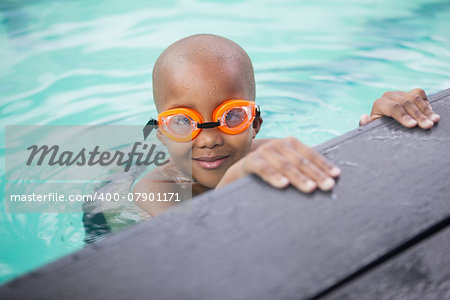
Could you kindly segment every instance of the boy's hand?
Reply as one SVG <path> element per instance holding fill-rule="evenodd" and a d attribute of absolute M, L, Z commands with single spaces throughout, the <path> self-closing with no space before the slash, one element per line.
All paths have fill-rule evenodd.
<path fill-rule="evenodd" d="M 277 188 L 283 188 L 291 184 L 301 191 L 308 193 L 313 191 L 318 187 L 324 191 L 331 190 L 335 184 L 333 177 L 338 177 L 340 174 L 340 169 L 327 162 L 323 157 L 318 154 L 311 148 L 303 144 L 297 139 L 293 137 L 288 137 L 283 139 L 275 139 L 260 146 L 255 150 L 229 168 L 217 186 L 218 187 L 222 186 L 237 179 L 253 173 L 259 176 L 265 181 Z"/>
<path fill-rule="evenodd" d="M 410 128 L 418 126 L 424 129 L 429 129 L 433 127 L 435 123 L 439 121 L 440 117 L 438 114 L 434 113 L 424 91 L 417 88 L 409 92 L 395 91 L 391 91 L 384 93 L 382 97 L 376 100 L 373 105 L 371 115 L 363 114 L 359 124 L 361 126 L 384 116 L 392 117 L 403 125 Z"/>

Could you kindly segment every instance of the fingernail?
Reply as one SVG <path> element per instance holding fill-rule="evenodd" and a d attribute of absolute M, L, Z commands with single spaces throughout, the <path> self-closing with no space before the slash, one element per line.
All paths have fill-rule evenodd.
<path fill-rule="evenodd" d="M 314 182 L 311 180 L 307 180 L 305 186 L 305 187 L 307 191 L 311 191 L 313 190 L 317 187 L 315 183 L 316 182 Z"/>
<path fill-rule="evenodd" d="M 411 126 L 412 127 L 417 125 L 417 121 L 413 119 L 411 119 L 406 122 L 408 126 Z"/>
<path fill-rule="evenodd" d="M 423 121 L 423 123 L 422 123 L 424 127 L 432 127 L 434 124 L 432 121 L 427 119 L 428 120 Z"/>
<path fill-rule="evenodd" d="M 334 177 L 336 177 L 340 175 L 341 174 L 341 170 L 338 168 L 337 167 L 333 167 L 330 171 L 330 175 Z"/>
<path fill-rule="evenodd" d="M 289 183 L 289 179 L 286 177 L 280 177 L 278 180 L 278 186 L 283 187 L 287 186 Z"/>
<path fill-rule="evenodd" d="M 321 183 L 320 187 L 321 189 L 326 191 L 330 190 L 334 187 L 335 183 L 333 179 L 329 178 L 326 179 L 326 180 Z"/>
<path fill-rule="evenodd" d="M 434 113 L 434 114 L 431 115 L 431 118 L 433 122 L 438 122 L 440 120 L 440 116 L 439 115 Z"/>

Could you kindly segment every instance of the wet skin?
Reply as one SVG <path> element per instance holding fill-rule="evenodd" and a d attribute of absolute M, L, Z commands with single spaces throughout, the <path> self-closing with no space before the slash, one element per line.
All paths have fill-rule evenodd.
<path fill-rule="evenodd" d="M 209 189 L 218 188 L 252 173 L 257 175 L 276 188 L 283 188 L 291 184 L 300 191 L 308 193 L 318 188 L 324 191 L 330 191 L 335 185 L 334 178 L 339 176 L 341 171 L 323 157 L 294 137 L 275 139 L 254 139 L 262 124 L 262 118 L 258 118 L 248 129 L 238 135 L 229 135 L 216 128 L 204 129 L 192 142 L 184 143 L 175 142 L 166 137 L 158 130 L 157 137 L 166 145 L 171 156 L 172 163 L 176 168 L 195 179 L 192 189 L 192 195 L 197 195 Z M 253 70 L 249 58 L 241 48 L 232 42 L 221 37 L 208 35 L 196 35 L 178 41 L 165 50 L 156 63 L 154 69 L 153 88 L 155 103 L 159 112 L 178 107 L 186 107 L 198 111 L 202 116 L 204 122 L 214 122 L 211 118 L 214 109 L 226 100 L 235 99 L 254 100 L 254 83 Z M 439 116 L 434 113 L 424 91 L 420 89 L 415 89 L 409 92 L 387 92 L 374 102 L 371 114 L 361 116 L 360 126 L 384 116 L 392 117 L 408 128 L 418 126 L 427 130 L 439 121 Z M 162 168 L 157 168 L 137 183 L 133 191 L 138 192 L 156 193 L 165 191 L 174 192 L 173 185 L 169 187 L 156 183 L 151 179 L 164 177 L 170 179 L 170 173 L 157 172 Z M 147 202 L 138 204 L 154 216 L 173 206 L 173 203 L 157 203 Z"/>
<path fill-rule="evenodd" d="M 165 84 L 164 88 L 159 89 L 160 99 L 164 99 L 158 106 L 159 111 L 180 107 L 192 108 L 201 114 L 204 122 L 218 121 L 211 119 L 214 109 L 225 101 L 231 99 L 238 99 L 253 100 L 242 74 L 238 65 L 204 61 L 200 64 L 185 63 L 177 66 L 176 73 L 168 70 L 161 75 Z M 254 122 L 254 126 L 250 127 L 240 134 L 232 135 L 224 133 L 217 128 L 203 129 L 192 142 L 182 143 L 172 141 L 158 130 L 158 137 L 167 147 L 173 162 L 177 165 L 187 174 L 191 174 L 197 183 L 192 190 L 203 190 L 215 188 L 229 167 L 247 155 L 251 148 L 253 139 L 259 130 L 262 120 L 260 119 Z"/>

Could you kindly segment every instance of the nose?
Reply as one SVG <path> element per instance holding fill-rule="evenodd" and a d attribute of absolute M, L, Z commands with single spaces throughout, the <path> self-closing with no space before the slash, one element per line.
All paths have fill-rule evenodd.
<path fill-rule="evenodd" d="M 194 142 L 194 146 L 200 148 L 213 148 L 217 146 L 222 146 L 224 143 L 223 133 L 216 127 L 212 128 L 206 128 L 202 129 L 198 136 L 195 138 Z"/>

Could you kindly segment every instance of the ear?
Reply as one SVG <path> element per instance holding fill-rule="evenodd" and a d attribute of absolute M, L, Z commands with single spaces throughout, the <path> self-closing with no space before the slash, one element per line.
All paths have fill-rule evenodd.
<path fill-rule="evenodd" d="M 156 135 L 159 141 L 165 146 L 167 146 L 162 133 L 158 128 L 157 131 Z"/>
<path fill-rule="evenodd" d="M 255 138 L 260 129 L 262 125 L 263 121 L 262 117 L 261 116 L 259 117 L 254 119 L 253 124 L 253 139 Z"/>

